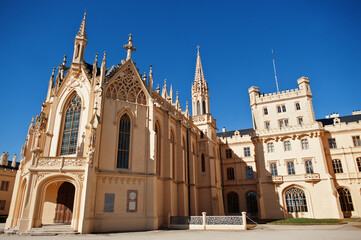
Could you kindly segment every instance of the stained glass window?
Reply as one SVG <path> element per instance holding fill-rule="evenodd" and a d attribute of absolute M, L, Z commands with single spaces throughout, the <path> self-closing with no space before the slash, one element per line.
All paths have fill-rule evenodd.
<path fill-rule="evenodd" d="M 117 164 L 117 168 L 128 168 L 129 164 L 129 152 L 130 132 L 130 120 L 129 115 L 125 114 L 121 117 L 119 125 L 119 132 L 118 149 Z"/>
<path fill-rule="evenodd" d="M 66 114 L 64 124 L 63 136 L 62 140 L 61 155 L 65 155 L 72 154 L 76 153 L 77 142 L 78 136 L 79 124 L 81 109 L 81 100 L 78 95 L 75 95 L 75 96 L 70 103 L 66 110 Z"/>

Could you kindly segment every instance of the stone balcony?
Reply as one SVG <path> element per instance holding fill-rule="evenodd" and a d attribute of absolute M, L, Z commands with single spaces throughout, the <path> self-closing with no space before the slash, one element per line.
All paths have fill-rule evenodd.
<path fill-rule="evenodd" d="M 87 164 L 86 159 L 85 157 L 39 157 L 36 162 L 35 167 L 37 170 L 73 170 L 77 171 L 81 170 L 85 170 L 86 164 Z"/>
<path fill-rule="evenodd" d="M 320 174 L 318 173 L 313 173 L 311 174 L 301 174 L 295 175 L 277 176 L 269 176 L 268 178 L 268 182 L 278 184 L 282 184 L 283 182 L 296 181 L 315 182 L 320 181 Z"/>

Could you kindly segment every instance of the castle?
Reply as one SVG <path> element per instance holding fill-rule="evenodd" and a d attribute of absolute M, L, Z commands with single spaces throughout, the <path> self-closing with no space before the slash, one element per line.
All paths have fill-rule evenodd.
<path fill-rule="evenodd" d="M 195 76 L 192 86 L 192 115 L 188 107 L 182 112 L 177 94 L 164 83 L 162 91 L 158 88 L 154 89 L 152 67 L 147 74 L 140 75 L 131 55 L 135 49 L 131 34 L 126 45 L 127 56 L 121 63 L 107 68 L 105 52 L 99 69 L 97 55 L 92 65 L 83 61 L 87 42 L 85 14 L 79 30 L 75 38 L 74 53 L 70 67 L 66 66 L 65 57 L 55 77 L 55 68 L 49 81 L 47 96 L 41 107 L 41 113 L 31 122 L 21 154 L 21 163 L 17 173 L 11 207 L 5 229 L 24 233 L 48 224 L 60 223 L 69 225 L 74 231 L 82 233 L 156 229 L 167 226 L 170 216 L 185 216 L 200 215 L 203 211 L 210 215 L 236 215 L 245 210 L 248 215 L 264 219 L 298 217 L 323 218 L 361 217 L 360 179 L 361 175 L 361 115 L 356 111 L 354 115 L 316 120 L 312 105 L 312 94 L 308 78 L 298 78 L 298 89 L 270 94 L 262 94 L 257 87 L 250 87 L 249 94 L 254 128 L 216 133 L 217 125 L 210 111 L 209 90 L 204 74 L 198 48 Z"/>

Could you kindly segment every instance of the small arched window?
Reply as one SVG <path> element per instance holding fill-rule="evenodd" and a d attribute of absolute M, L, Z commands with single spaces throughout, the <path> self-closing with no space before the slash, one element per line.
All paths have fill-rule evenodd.
<path fill-rule="evenodd" d="M 290 212 L 308 212 L 306 198 L 304 191 L 298 188 L 291 188 L 285 192 L 286 203 L 287 205 L 287 211 Z"/>
<path fill-rule="evenodd" d="M 264 115 L 268 115 L 268 109 L 266 108 L 262 109 L 264 110 Z"/>
<path fill-rule="evenodd" d="M 227 201 L 228 209 L 228 213 L 239 213 L 239 207 L 238 198 L 238 194 L 234 192 L 231 192 L 227 194 Z"/>
<path fill-rule="evenodd" d="M 66 109 L 66 115 L 64 120 L 64 124 L 62 140 L 61 151 L 61 155 L 65 155 L 72 154 L 76 153 L 77 142 L 78 138 L 79 125 L 81 109 L 81 100 L 78 95 L 77 96 L 76 94 L 70 102 Z"/>
<path fill-rule="evenodd" d="M 296 106 L 296 110 L 301 110 L 300 104 L 298 103 L 296 103 L 295 106 Z"/>
<path fill-rule="evenodd" d="M 206 104 L 204 100 L 202 104 L 203 110 L 203 112 L 201 113 L 206 114 Z"/>
<path fill-rule="evenodd" d="M 197 115 L 201 115 L 202 113 L 201 112 L 201 108 L 200 103 L 201 102 L 197 101 Z"/>
<path fill-rule="evenodd" d="M 203 153 L 201 155 L 201 171 L 204 172 L 205 172 L 205 157 Z"/>
<path fill-rule="evenodd" d="M 118 149 L 117 164 L 117 168 L 128 168 L 129 164 L 129 158 L 130 128 L 130 120 L 129 115 L 125 114 L 120 118 L 119 129 Z"/>

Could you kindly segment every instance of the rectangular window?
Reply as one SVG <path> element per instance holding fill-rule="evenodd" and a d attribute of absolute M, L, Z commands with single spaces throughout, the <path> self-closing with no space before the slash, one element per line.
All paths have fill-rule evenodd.
<path fill-rule="evenodd" d="M 295 173 L 294 162 L 292 161 L 288 161 L 287 164 L 288 175 L 295 175 Z"/>
<path fill-rule="evenodd" d="M 303 151 L 304 150 L 309 149 L 309 144 L 307 139 L 302 139 L 301 141 Z"/>
<path fill-rule="evenodd" d="M 291 145 L 290 141 L 285 141 L 284 144 L 284 151 L 291 151 Z"/>
<path fill-rule="evenodd" d="M 361 157 L 360 157 L 356 159 L 358 170 L 360 173 L 361 171 Z"/>
<path fill-rule="evenodd" d="M 299 126 L 301 126 L 302 128 L 303 124 L 303 119 L 304 118 L 300 117 L 299 116 L 298 121 Z"/>
<path fill-rule="evenodd" d="M 274 152 L 274 143 L 272 142 L 268 143 L 267 144 L 267 149 L 269 153 Z"/>
<path fill-rule="evenodd" d="M 268 109 L 266 108 L 262 109 L 264 110 L 264 115 L 268 115 Z"/>
<path fill-rule="evenodd" d="M 234 168 L 230 167 L 232 168 L 227 168 L 227 180 L 234 180 L 235 179 L 234 174 Z"/>
<path fill-rule="evenodd" d="M 343 173 L 343 170 L 341 160 L 337 159 L 333 160 L 332 159 L 333 170 L 334 168 L 334 173 Z"/>
<path fill-rule="evenodd" d="M 361 146 L 361 143 L 360 136 L 352 136 L 353 142 L 355 147 L 360 146 Z"/>
<path fill-rule="evenodd" d="M 1 181 L 1 183 L 0 190 L 3 191 L 8 191 L 9 185 L 10 182 L 8 181 Z"/>
<path fill-rule="evenodd" d="M 301 104 L 297 103 L 294 105 L 296 106 L 296 110 L 300 110 L 301 108 L 300 109 L 300 105 Z"/>
<path fill-rule="evenodd" d="M 6 200 L 0 200 L 0 210 L 5 210 L 6 202 Z"/>
<path fill-rule="evenodd" d="M 265 122 L 265 127 L 268 131 L 270 128 L 270 122 Z"/>
<path fill-rule="evenodd" d="M 245 147 L 244 150 L 244 156 L 247 157 L 251 156 L 250 147 Z"/>
<path fill-rule="evenodd" d="M 308 174 L 312 174 L 314 173 L 313 169 L 312 162 L 311 160 L 307 160 L 305 161 L 305 165 L 306 173 Z"/>
<path fill-rule="evenodd" d="M 288 127 L 289 126 L 289 122 L 288 119 L 281 119 L 283 120 L 279 120 L 279 126 L 281 130 L 283 127 Z"/>
<path fill-rule="evenodd" d="M 277 106 L 277 110 L 279 114 L 280 113 L 282 112 L 281 106 Z"/>
<path fill-rule="evenodd" d="M 232 150 L 230 149 L 226 149 L 226 158 L 232 158 Z"/>
<path fill-rule="evenodd" d="M 104 212 L 114 212 L 114 206 L 115 194 L 113 193 L 106 193 L 105 196 L 104 208 Z"/>
<path fill-rule="evenodd" d="M 278 174 L 277 168 L 277 164 L 275 163 L 271 163 L 270 166 L 270 171 L 272 176 L 277 176 Z"/>
<path fill-rule="evenodd" d="M 245 169 L 246 171 L 246 179 L 253 179 L 254 178 L 253 169 L 251 166 L 247 166 Z"/>
<path fill-rule="evenodd" d="M 286 112 L 286 108 L 285 105 L 282 105 L 282 112 Z"/>
<path fill-rule="evenodd" d="M 335 138 L 330 138 L 329 140 L 328 138 L 329 147 L 332 148 L 337 148 L 337 147 L 336 143 Z"/>

